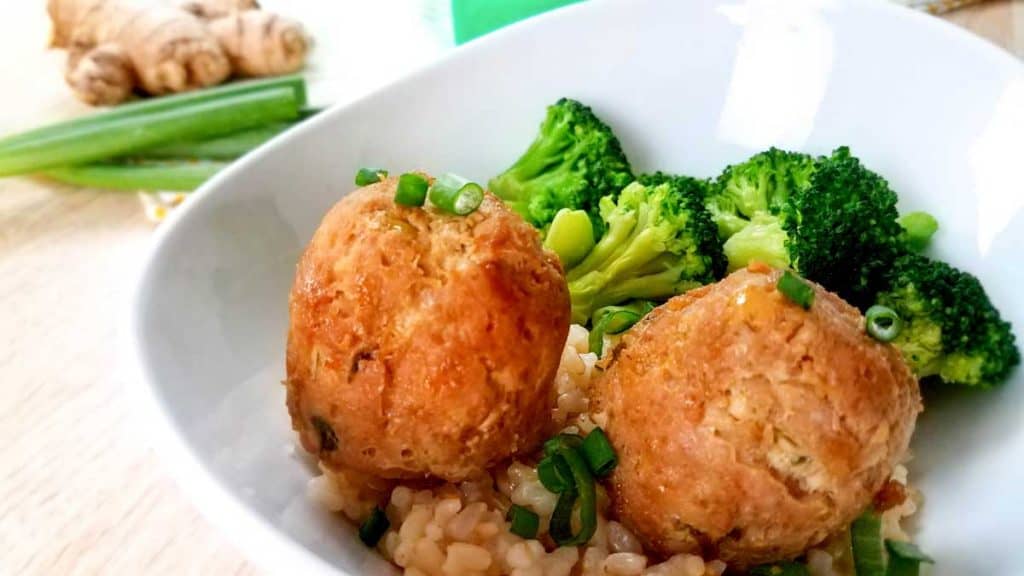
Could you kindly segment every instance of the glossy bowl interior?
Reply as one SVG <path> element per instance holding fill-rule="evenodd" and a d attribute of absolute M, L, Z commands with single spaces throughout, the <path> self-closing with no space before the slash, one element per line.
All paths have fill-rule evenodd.
<path fill-rule="evenodd" d="M 389 569 L 354 538 L 352 527 L 308 503 L 304 488 L 314 468 L 296 449 L 284 406 L 283 365 L 288 292 L 296 260 L 325 211 L 350 189 L 353 175 L 359 166 L 454 171 L 484 181 L 511 162 L 533 137 L 546 105 L 565 95 L 587 102 L 614 127 L 635 167 L 707 176 L 771 144 L 820 154 L 845 144 L 898 190 L 903 209 L 927 209 L 943 223 L 932 252 L 981 276 L 994 301 L 1017 327 L 1024 326 L 1024 303 L 1018 293 L 1024 279 L 1024 193 L 1019 172 L 1024 154 L 1024 71 L 1014 58 L 938 20 L 879 2 L 749 0 L 694 2 L 641 0 L 591 2 L 561 10 L 475 41 L 440 62 L 351 105 L 330 110 L 237 163 L 207 185 L 162 229 L 140 281 L 128 333 L 143 400 L 171 469 L 205 513 L 251 555 L 276 573 L 378 573 Z M 1024 520 L 1024 383 L 1019 370 L 1005 387 L 989 392 L 930 390 L 914 444 L 912 477 L 928 498 L 919 520 L 919 543 L 938 560 L 934 574 L 1006 574 L 1022 572 Z"/>

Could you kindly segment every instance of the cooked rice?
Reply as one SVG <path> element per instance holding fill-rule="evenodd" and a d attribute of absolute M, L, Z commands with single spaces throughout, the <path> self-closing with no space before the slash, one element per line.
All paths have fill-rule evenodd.
<path fill-rule="evenodd" d="M 515 461 L 472 481 L 420 489 L 400 484 L 396 486 L 360 473 L 321 468 L 323 474 L 310 480 L 309 497 L 331 512 L 340 512 L 355 523 L 363 520 L 380 502 L 388 502 L 385 511 L 392 525 L 377 545 L 379 553 L 402 569 L 406 576 L 571 576 L 721 576 L 727 567 L 723 562 L 689 554 L 677 554 L 659 563 L 645 555 L 640 541 L 625 526 L 608 518 L 609 500 L 603 488 L 598 486 L 598 527 L 587 547 L 545 548 L 546 530 L 558 496 L 542 487 L 532 461 Z M 580 325 L 571 326 L 556 379 L 553 420 L 566 431 L 584 434 L 605 423 L 604 415 L 589 413 L 588 388 L 599 358 L 588 350 L 588 331 Z M 836 535 L 805 555 L 811 576 L 846 576 L 853 573 L 848 532 Z M 526 540 L 512 533 L 504 516 L 512 503 L 529 508 L 541 517 L 539 539 Z M 910 489 L 907 500 L 882 514 L 883 537 L 908 540 L 900 521 L 916 511 L 921 497 Z M 907 468 L 898 465 L 891 478 L 906 485 Z M 605 351 L 615 343 L 606 337 Z"/>

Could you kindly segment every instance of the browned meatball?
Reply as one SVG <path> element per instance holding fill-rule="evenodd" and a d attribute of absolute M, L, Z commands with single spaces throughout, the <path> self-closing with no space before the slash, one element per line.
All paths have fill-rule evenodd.
<path fill-rule="evenodd" d="M 756 264 L 721 281 L 670 300 L 624 337 L 609 368 L 596 385 L 597 409 L 607 411 L 607 432 L 621 459 L 610 484 L 616 513 L 650 548 L 661 553 L 704 552 L 739 567 L 791 558 L 848 524 L 869 504 L 907 448 L 921 405 L 918 384 L 896 350 L 867 336 L 858 310 L 816 285 L 813 306 L 806 312 L 775 288 L 780 273 Z"/>
<path fill-rule="evenodd" d="M 437 477 L 458 481 L 515 454 L 534 449 L 548 430 L 552 382 L 567 333 L 570 306 L 566 283 L 558 259 L 542 249 L 537 232 L 490 194 L 476 212 L 464 217 L 444 214 L 432 208 L 406 208 L 393 202 L 397 180 L 392 178 L 349 194 L 328 212 L 301 259 L 291 292 L 286 384 L 288 408 L 304 447 L 326 462 L 389 478 Z"/>

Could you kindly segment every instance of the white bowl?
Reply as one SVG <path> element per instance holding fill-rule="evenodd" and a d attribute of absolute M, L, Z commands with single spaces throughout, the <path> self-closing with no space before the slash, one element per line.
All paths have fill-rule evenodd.
<path fill-rule="evenodd" d="M 594 1 L 552 13 L 476 41 L 439 63 L 351 105 L 328 111 L 241 161 L 210 182 L 162 230 L 140 283 L 130 322 L 132 348 L 170 466 L 200 507 L 251 555 L 274 571 L 299 574 L 375 572 L 388 569 L 355 539 L 351 527 L 307 501 L 304 488 L 312 473 L 308 460 L 295 453 L 282 387 L 288 292 L 296 260 L 326 210 L 351 188 L 359 166 L 454 171 L 484 181 L 514 160 L 532 138 L 548 104 L 565 95 L 589 104 L 614 127 L 635 167 L 707 176 L 771 144 L 820 154 L 846 144 L 900 193 L 902 209 L 928 209 L 943 223 L 932 252 L 978 275 L 1005 316 L 1024 327 L 1024 306 L 1017 292 L 1024 281 L 1024 184 L 1024 71 L 1014 58 L 941 21 L 880 2 L 812 1 L 681 2 L 645 0 L 628 2 Z M 1024 383 L 1019 369 L 1007 385 L 992 391 L 930 390 L 914 443 L 913 477 L 926 495 L 917 541 L 938 560 L 933 574 L 1024 574 Z"/>

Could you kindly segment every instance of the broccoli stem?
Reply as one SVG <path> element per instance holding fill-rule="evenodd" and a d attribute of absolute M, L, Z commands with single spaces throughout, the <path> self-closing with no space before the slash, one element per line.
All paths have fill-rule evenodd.
<path fill-rule="evenodd" d="M 572 210 L 565 208 L 558 212 L 552 222 L 544 241 L 544 246 L 553 251 L 558 255 L 564 267 L 571 267 L 583 259 L 595 245 L 593 226 L 587 213 L 583 210 Z"/>
<path fill-rule="evenodd" d="M 633 210 L 617 216 L 614 220 L 608 223 L 608 229 L 587 256 L 567 274 L 567 280 L 572 282 L 602 268 L 606 262 L 615 257 L 617 252 L 624 250 L 625 246 L 634 230 L 641 224 L 644 218 L 642 213 L 646 207 L 642 206 L 637 210 Z"/>

